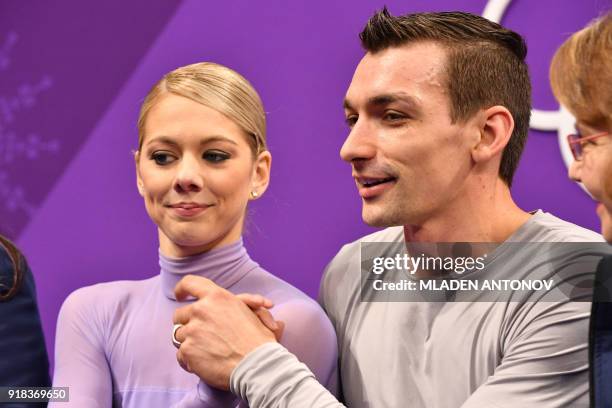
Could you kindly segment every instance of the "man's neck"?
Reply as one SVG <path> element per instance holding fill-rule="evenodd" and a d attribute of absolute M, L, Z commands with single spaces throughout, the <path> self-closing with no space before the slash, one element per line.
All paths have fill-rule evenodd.
<path fill-rule="evenodd" d="M 450 204 L 419 225 L 404 225 L 404 234 L 406 242 L 503 242 L 508 238 L 529 219 L 530 214 L 520 209 L 513 201 L 509 189 L 501 180 L 497 181 L 489 191 L 483 191 L 478 194 L 465 194 L 458 197 Z"/>

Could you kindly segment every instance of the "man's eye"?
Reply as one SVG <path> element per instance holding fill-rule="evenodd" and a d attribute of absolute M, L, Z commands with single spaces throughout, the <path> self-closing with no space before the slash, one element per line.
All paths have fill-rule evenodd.
<path fill-rule="evenodd" d="M 154 152 L 151 156 L 151 160 L 154 160 L 157 165 L 161 165 L 161 166 L 169 164 L 175 161 L 176 157 L 166 152 Z"/>
<path fill-rule="evenodd" d="M 390 112 L 385 112 L 383 119 L 387 121 L 397 121 L 406 119 L 406 116 L 397 112 L 389 111 Z"/>
<path fill-rule="evenodd" d="M 358 116 L 356 115 L 351 115 L 346 117 L 345 121 L 348 127 L 351 128 L 355 125 L 358 119 Z"/>
<path fill-rule="evenodd" d="M 221 151 L 217 151 L 211 150 L 213 151 L 207 151 L 203 154 L 203 158 L 207 161 L 214 163 L 219 163 L 224 161 L 230 158 L 229 154 Z"/>

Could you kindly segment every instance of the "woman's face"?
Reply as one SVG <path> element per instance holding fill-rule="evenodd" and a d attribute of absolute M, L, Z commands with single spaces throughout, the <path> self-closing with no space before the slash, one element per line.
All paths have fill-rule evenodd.
<path fill-rule="evenodd" d="M 607 195 L 604 191 L 606 179 L 610 174 L 610 166 L 612 166 L 612 136 L 608 135 L 585 142 L 583 149 L 583 155 L 581 161 L 574 161 L 569 168 L 569 175 L 571 179 L 582 183 L 596 201 L 598 202 L 596 211 L 601 220 L 602 228 L 602 234 L 607 241 L 612 242 L 612 198 Z M 579 122 L 577 128 L 582 136 L 589 136 L 589 135 L 606 131 L 593 128 Z"/>
<path fill-rule="evenodd" d="M 262 195 L 268 184 L 271 159 L 269 152 L 263 152 L 255 160 L 243 131 L 231 120 L 217 111 L 184 97 L 166 93 L 161 97 L 148 113 L 144 127 L 144 136 L 142 146 L 136 157 L 138 191 L 143 196 L 148 214 L 158 227 L 161 252 L 168 256 L 181 257 L 197 254 L 238 240 L 241 234 L 247 203 L 252 192 Z"/>

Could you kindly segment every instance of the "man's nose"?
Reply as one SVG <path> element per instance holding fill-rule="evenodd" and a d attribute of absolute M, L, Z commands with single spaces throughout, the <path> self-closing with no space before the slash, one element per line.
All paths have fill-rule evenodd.
<path fill-rule="evenodd" d="M 367 122 L 359 119 L 353 126 L 340 151 L 340 155 L 343 160 L 349 162 L 372 159 L 376 154 L 377 150 L 375 134 Z"/>

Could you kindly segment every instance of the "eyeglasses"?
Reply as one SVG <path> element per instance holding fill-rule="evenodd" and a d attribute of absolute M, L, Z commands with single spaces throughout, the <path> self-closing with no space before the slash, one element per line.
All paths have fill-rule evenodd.
<path fill-rule="evenodd" d="M 582 159 L 583 155 L 585 142 L 590 141 L 610 134 L 607 132 L 603 132 L 592 135 L 583 137 L 578 134 L 571 134 L 567 136 L 567 140 L 571 151 L 575 160 L 578 161 Z"/>

